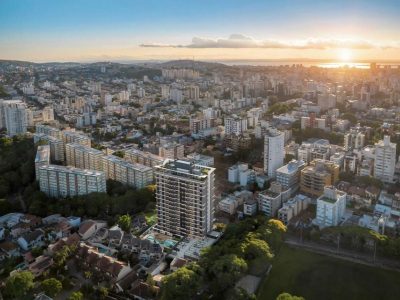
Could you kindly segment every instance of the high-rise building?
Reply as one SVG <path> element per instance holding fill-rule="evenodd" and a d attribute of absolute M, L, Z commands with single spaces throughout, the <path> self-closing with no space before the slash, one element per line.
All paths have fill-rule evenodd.
<path fill-rule="evenodd" d="M 141 164 L 150 167 L 155 167 L 156 165 L 160 165 L 163 163 L 164 159 L 163 157 L 147 152 L 132 148 L 133 149 L 130 149 L 125 151 L 124 159 L 129 162 Z"/>
<path fill-rule="evenodd" d="M 65 150 L 66 158 L 66 163 L 68 166 L 72 166 L 83 169 L 95 170 L 102 171 L 102 162 L 103 152 L 99 150 L 81 145 L 76 143 L 66 144 Z"/>
<path fill-rule="evenodd" d="M 375 150 L 374 173 L 374 177 L 383 181 L 387 183 L 393 183 L 394 179 L 395 166 L 396 162 L 396 144 L 390 142 L 390 136 L 384 136 L 384 139 L 375 144 Z"/>
<path fill-rule="evenodd" d="M 33 135 L 34 139 L 34 143 L 42 142 L 50 146 L 50 152 L 51 162 L 64 162 L 65 160 L 65 153 L 64 144 L 62 140 L 49 135 L 47 135 L 43 133 L 36 133 Z"/>
<path fill-rule="evenodd" d="M 62 139 L 65 144 L 72 143 L 76 143 L 80 144 L 84 146 L 91 147 L 91 139 L 87 136 L 81 133 L 73 131 L 65 130 L 63 131 L 62 132 Z"/>
<path fill-rule="evenodd" d="M 25 134 L 27 131 L 27 109 L 26 105 L 23 101 L 17 100 L 4 100 L 0 102 L 0 113 L 1 125 L 7 129 L 7 136 L 14 136 L 20 134 Z"/>
<path fill-rule="evenodd" d="M 61 139 L 61 132 L 59 129 L 46 125 L 40 124 L 36 124 L 35 129 L 36 133 L 41 134 L 49 135 L 58 139 Z"/>
<path fill-rule="evenodd" d="M 300 191 L 308 195 L 316 196 L 320 196 L 324 191 L 324 187 L 327 186 L 334 185 L 338 181 L 339 177 L 339 166 L 335 163 L 331 161 L 316 159 L 311 162 L 310 165 L 301 170 L 300 185 Z"/>
<path fill-rule="evenodd" d="M 184 145 L 177 143 L 168 143 L 159 147 L 159 156 L 166 159 L 179 159 L 184 158 Z"/>
<path fill-rule="evenodd" d="M 281 184 L 284 189 L 290 189 L 292 194 L 298 190 L 300 181 L 300 174 L 301 170 L 305 167 L 305 165 L 304 161 L 292 160 L 287 164 L 281 167 L 276 170 L 276 178 L 277 182 Z"/>
<path fill-rule="evenodd" d="M 283 166 L 285 153 L 284 144 L 284 134 L 276 129 L 269 129 L 266 133 L 264 137 L 264 171 L 269 177 L 274 178 L 276 177 L 276 170 L 282 166 Z"/>
<path fill-rule="evenodd" d="M 344 149 L 347 151 L 355 149 L 361 149 L 363 146 L 364 148 L 365 138 L 365 134 L 361 133 L 363 132 L 359 132 L 352 130 L 351 131 L 345 134 L 344 137 Z"/>
<path fill-rule="evenodd" d="M 39 167 L 45 165 L 49 165 L 50 163 L 50 146 L 48 145 L 42 145 L 38 146 L 35 158 L 35 172 L 36 180 L 39 180 L 38 173 L 39 175 Z"/>
<path fill-rule="evenodd" d="M 346 205 L 346 193 L 342 191 L 338 190 L 332 186 L 325 186 L 323 193 L 317 200 L 317 204 L 316 219 L 317 223 L 320 227 L 337 226 L 341 220 L 345 213 Z"/>
<path fill-rule="evenodd" d="M 89 194 L 95 192 L 106 192 L 106 180 L 104 172 L 98 171 L 78 169 L 78 168 L 55 165 L 43 165 L 38 168 L 38 174 L 40 190 L 50 197 L 61 197 L 63 198 Z"/>
<path fill-rule="evenodd" d="M 159 231 L 171 235 L 184 237 L 182 236 L 204 237 L 212 228 L 214 216 L 214 178 L 215 168 L 196 165 L 189 161 L 179 160 L 166 160 L 163 165 L 155 167 L 155 173 L 157 189 L 156 191 L 157 211 L 158 220 L 156 227 Z"/>
<path fill-rule="evenodd" d="M 239 135 L 247 131 L 247 118 L 241 118 L 237 116 L 233 116 L 229 117 L 225 117 L 224 122 L 224 127 L 226 136 L 227 135 L 232 134 Z"/>
<path fill-rule="evenodd" d="M 102 156 L 102 169 L 104 172 L 107 179 L 111 179 L 120 182 L 129 186 L 135 187 L 139 189 L 143 188 L 153 182 L 153 169 L 150 167 L 135 163 L 130 163 L 116 156 L 111 155 L 107 156 Z"/>
<path fill-rule="evenodd" d="M 327 110 L 336 106 L 336 96 L 337 95 L 328 93 L 318 94 L 318 106 L 321 107 L 321 110 Z"/>

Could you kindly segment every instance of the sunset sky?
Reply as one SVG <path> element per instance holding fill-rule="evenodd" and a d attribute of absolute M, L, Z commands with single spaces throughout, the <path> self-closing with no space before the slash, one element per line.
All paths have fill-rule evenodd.
<path fill-rule="evenodd" d="M 12 59 L 38 61 L 153 60 L 159 60 L 193 58 L 201 60 L 244 59 L 275 59 L 298 58 L 329 59 L 340 61 L 375 60 L 400 60 L 400 2 L 383 0 L 345 1 L 315 1 L 293 0 L 267 1 L 205 0 L 199 1 L 109 0 L 0 0 L 0 59 Z"/>

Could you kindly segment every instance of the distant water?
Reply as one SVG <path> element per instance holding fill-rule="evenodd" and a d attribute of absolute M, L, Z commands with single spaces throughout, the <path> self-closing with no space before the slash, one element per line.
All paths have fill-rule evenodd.
<path fill-rule="evenodd" d="M 263 66 L 282 66 L 289 65 L 287 66 L 296 65 L 302 65 L 305 67 L 309 67 L 314 66 L 324 68 L 338 68 L 345 67 L 349 68 L 366 69 L 370 69 L 370 63 L 362 62 L 335 62 L 313 61 L 279 61 L 257 60 L 228 60 L 224 61 L 220 61 L 221 63 L 229 65 L 240 65 Z M 397 66 L 399 68 L 400 64 L 397 60 L 397 62 L 393 62 L 377 63 L 377 65 L 385 66 L 386 65 Z"/>

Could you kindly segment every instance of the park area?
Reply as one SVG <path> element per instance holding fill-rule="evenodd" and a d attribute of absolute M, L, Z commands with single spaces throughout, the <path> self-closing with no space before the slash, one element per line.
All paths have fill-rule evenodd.
<path fill-rule="evenodd" d="M 399 299 L 400 291 L 400 273 L 372 267 L 333 258 L 298 249 L 283 246 L 279 253 L 273 262 L 273 267 L 268 277 L 264 279 L 259 288 L 257 300 L 275 300 L 278 295 L 283 292 L 287 292 L 293 295 L 301 296 L 308 300 L 318 300 L 322 299 L 327 300 L 348 299 L 354 300 Z"/>

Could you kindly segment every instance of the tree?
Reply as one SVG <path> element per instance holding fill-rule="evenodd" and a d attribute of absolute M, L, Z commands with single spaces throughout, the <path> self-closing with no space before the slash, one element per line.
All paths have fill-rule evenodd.
<path fill-rule="evenodd" d="M 273 258 L 273 254 L 272 254 L 269 246 L 266 241 L 252 237 L 250 237 L 242 244 L 241 248 L 244 255 L 247 260 L 252 260 L 258 258 L 263 258 L 261 259 L 269 260 Z"/>
<path fill-rule="evenodd" d="M 132 224 L 131 216 L 127 214 L 119 217 L 118 222 L 117 222 L 120 228 L 124 231 L 128 233 L 130 231 Z"/>
<path fill-rule="evenodd" d="M 123 151 L 119 150 L 117 151 L 116 151 L 112 154 L 115 156 L 122 158 L 124 158 L 125 154 Z"/>
<path fill-rule="evenodd" d="M 230 300 L 256 300 L 256 296 L 253 294 L 249 294 L 245 289 L 238 287 L 240 288 L 235 288 L 233 289 L 227 293 L 226 298 Z"/>
<path fill-rule="evenodd" d="M 74 292 L 69 296 L 68 300 L 83 300 L 84 298 L 83 293 L 79 291 L 75 292 Z"/>
<path fill-rule="evenodd" d="M 286 163 L 288 163 L 295 158 L 295 156 L 291 154 L 285 154 L 284 163 L 288 164 Z"/>
<path fill-rule="evenodd" d="M 108 296 L 109 292 L 107 288 L 105 287 L 100 287 L 98 290 L 98 292 L 100 299 L 104 299 Z"/>
<path fill-rule="evenodd" d="M 306 300 L 302 297 L 294 296 L 288 293 L 282 293 L 275 299 L 278 300 Z"/>
<path fill-rule="evenodd" d="M 47 296 L 54 297 L 62 290 L 62 283 L 58 280 L 55 278 L 50 278 L 43 281 L 42 280 L 41 287 Z"/>
<path fill-rule="evenodd" d="M 86 279 L 90 279 L 92 276 L 92 272 L 88 271 L 86 271 L 84 272 L 84 276 Z"/>
<path fill-rule="evenodd" d="M 182 267 L 172 274 L 168 275 L 163 278 L 163 282 L 161 298 L 163 300 L 180 300 L 193 299 L 197 293 L 200 288 L 200 282 L 201 276 L 196 272 L 186 267 Z"/>
<path fill-rule="evenodd" d="M 225 292 L 228 288 L 232 287 L 247 269 L 247 264 L 245 260 L 241 258 L 234 254 L 228 254 L 221 257 L 215 261 L 213 265 L 212 264 L 209 271 L 212 275 L 213 280 L 212 282 L 213 290 L 217 293 Z"/>
<path fill-rule="evenodd" d="M 6 280 L 5 287 L 5 295 L 9 296 L 11 298 L 17 298 L 17 299 L 21 298 L 25 295 L 26 295 L 29 290 L 33 288 L 34 284 L 34 276 L 31 272 L 27 271 L 21 271 L 11 276 Z"/>

